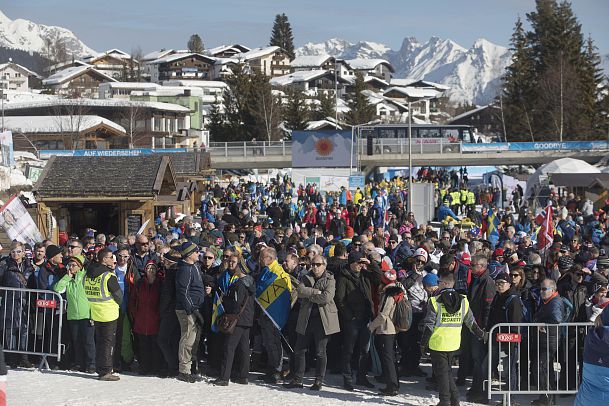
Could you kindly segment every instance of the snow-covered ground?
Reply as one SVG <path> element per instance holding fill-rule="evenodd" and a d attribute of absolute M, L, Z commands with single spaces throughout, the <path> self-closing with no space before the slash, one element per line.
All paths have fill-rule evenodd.
<path fill-rule="evenodd" d="M 437 393 L 425 389 L 425 384 L 407 379 L 402 379 L 399 397 L 384 397 L 377 395 L 377 390 L 358 390 L 349 393 L 340 387 L 342 380 L 338 375 L 327 375 L 326 384 L 321 392 L 313 392 L 306 388 L 299 390 L 286 390 L 278 386 L 272 386 L 256 381 L 256 374 L 250 374 L 250 384 L 245 386 L 232 383 L 227 387 L 215 387 L 205 380 L 201 383 L 191 384 L 180 382 L 174 379 L 164 379 L 123 374 L 119 382 L 99 382 L 95 376 L 76 372 L 55 371 L 41 372 L 30 370 L 9 371 L 7 393 L 9 405 L 33 406 L 40 405 L 48 406 L 63 405 L 105 405 L 109 406 L 124 405 L 177 405 L 181 406 L 196 405 L 232 405 L 236 406 L 253 405 L 296 405 L 300 406 L 313 405 L 334 405 L 373 404 L 426 406 L 438 404 Z M 558 404 L 564 406 L 573 404 L 574 397 L 558 398 Z M 527 405 L 534 397 L 528 396 L 515 399 L 521 405 Z M 462 406 L 473 406 L 473 403 L 461 402 Z M 464 399 L 465 388 L 460 388 Z M 309 379 L 304 382 L 309 385 L 313 382 Z"/>

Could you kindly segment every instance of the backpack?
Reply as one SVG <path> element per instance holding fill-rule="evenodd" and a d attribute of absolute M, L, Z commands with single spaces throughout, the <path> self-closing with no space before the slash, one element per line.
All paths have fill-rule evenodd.
<path fill-rule="evenodd" d="M 522 322 L 526 322 L 527 323 L 531 321 L 531 316 L 529 310 L 524 304 L 521 299 L 520 296 L 513 294 L 508 297 L 504 303 L 502 307 L 505 313 L 505 319 L 508 320 L 508 311 L 510 303 L 515 299 L 519 301 L 520 301 L 521 306 L 522 310 Z"/>
<path fill-rule="evenodd" d="M 409 300 L 408 301 L 405 296 L 403 299 L 396 303 L 396 307 L 394 312 L 392 321 L 397 332 L 404 332 L 409 330 L 412 326 L 412 306 Z"/>

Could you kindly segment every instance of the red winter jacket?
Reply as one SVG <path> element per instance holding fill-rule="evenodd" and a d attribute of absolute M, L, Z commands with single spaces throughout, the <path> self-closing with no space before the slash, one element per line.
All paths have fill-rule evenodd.
<path fill-rule="evenodd" d="M 154 335 L 158 333 L 160 321 L 159 303 L 160 295 L 160 280 L 157 276 L 153 284 L 149 284 L 146 277 L 142 277 L 136 282 L 135 289 L 130 293 L 129 302 L 129 312 L 133 321 L 133 332 L 138 334 L 147 335 Z"/>

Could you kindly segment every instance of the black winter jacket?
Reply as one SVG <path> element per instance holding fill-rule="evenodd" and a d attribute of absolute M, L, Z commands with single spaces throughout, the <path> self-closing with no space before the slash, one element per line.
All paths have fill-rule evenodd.
<path fill-rule="evenodd" d="M 246 275 L 238 280 L 229 287 L 227 294 L 223 297 L 222 302 L 224 310 L 227 314 L 239 314 L 243 306 L 245 306 L 237 322 L 237 326 L 248 327 L 252 327 L 255 313 L 255 297 L 256 287 L 254 279 L 250 275 Z"/>
<path fill-rule="evenodd" d="M 485 273 L 478 277 L 473 276 L 471 285 L 469 287 L 468 294 L 468 298 L 472 312 L 476 321 L 479 326 L 486 326 L 489 318 L 490 306 L 496 291 L 494 281 L 486 270 Z"/>
<path fill-rule="evenodd" d="M 204 285 L 198 268 L 193 264 L 189 264 L 182 260 L 178 264 L 178 268 L 175 281 L 176 285 L 176 310 L 184 310 L 189 315 L 200 308 L 204 300 Z"/>
<path fill-rule="evenodd" d="M 378 271 L 374 265 L 370 265 L 372 270 L 364 270 L 358 274 L 354 273 L 348 268 L 342 269 L 337 278 L 335 300 L 339 313 L 340 320 L 350 321 L 355 319 L 364 320 L 370 320 L 374 312 L 374 306 L 372 296 L 372 285 L 378 284 L 380 280 L 376 274 Z"/>

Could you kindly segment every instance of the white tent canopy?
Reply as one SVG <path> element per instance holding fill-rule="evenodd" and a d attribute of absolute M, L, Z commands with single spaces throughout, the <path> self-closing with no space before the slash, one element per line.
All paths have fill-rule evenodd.
<path fill-rule="evenodd" d="M 599 169 L 581 160 L 570 158 L 562 158 L 540 166 L 528 179 L 525 194 L 526 199 L 530 198 L 533 194 L 536 187 L 540 185 L 543 178 L 548 175 L 557 173 L 570 174 L 597 174 L 602 172 Z"/>

